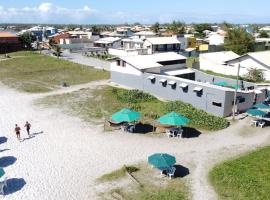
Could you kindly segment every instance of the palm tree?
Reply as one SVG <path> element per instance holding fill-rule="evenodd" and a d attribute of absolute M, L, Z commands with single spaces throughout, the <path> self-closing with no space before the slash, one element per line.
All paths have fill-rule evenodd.
<path fill-rule="evenodd" d="M 248 80 L 254 82 L 261 82 L 265 80 L 264 78 L 264 74 L 262 70 L 257 68 L 250 68 L 248 71 L 248 72 L 245 77 Z"/>

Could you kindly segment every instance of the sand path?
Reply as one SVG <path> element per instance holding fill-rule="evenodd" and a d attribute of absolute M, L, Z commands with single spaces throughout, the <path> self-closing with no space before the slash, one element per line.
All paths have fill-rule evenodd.
<path fill-rule="evenodd" d="M 148 155 L 158 152 L 165 152 L 175 155 L 179 163 L 189 169 L 190 173 L 187 177 L 191 187 L 191 193 L 194 200 L 210 200 L 218 199 L 212 187 L 208 184 L 207 173 L 211 166 L 222 160 L 268 143 L 270 134 L 269 129 L 264 129 L 259 132 L 243 137 L 239 131 L 248 123 L 244 120 L 227 129 L 214 134 L 202 134 L 199 138 L 181 139 L 169 139 L 165 137 L 155 137 L 118 133 L 102 133 L 101 128 L 83 122 L 75 117 L 68 116 L 55 109 L 42 109 L 33 105 L 33 101 L 43 95 L 32 95 L 21 93 L 0 85 L 0 137 L 6 137 L 8 141 L 0 144 L 0 165 L 5 165 L 5 171 L 10 180 L 10 186 L 9 194 L 3 197 L 7 200 L 15 199 L 40 200 L 64 199 L 69 200 L 81 200 L 98 199 L 97 193 L 101 189 L 96 187 L 95 179 L 101 175 L 118 168 L 125 164 L 129 164 L 146 161 Z M 33 134 L 42 132 L 29 140 L 25 131 L 22 132 L 23 142 L 18 142 L 13 131 L 15 122 L 22 126 L 27 119 L 31 122 Z M 81 87 L 77 86 L 54 92 L 50 94 L 60 94 L 64 92 L 69 92 L 91 85 L 85 85 Z M 102 81 L 91 86 L 100 85 Z"/>

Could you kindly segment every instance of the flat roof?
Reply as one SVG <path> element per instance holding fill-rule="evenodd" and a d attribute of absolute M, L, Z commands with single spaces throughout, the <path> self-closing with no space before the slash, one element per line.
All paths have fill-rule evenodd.
<path fill-rule="evenodd" d="M 166 53 L 160 53 L 148 55 L 144 55 L 128 56 L 120 57 L 120 58 L 138 69 L 145 69 L 152 68 L 161 67 L 164 66 L 158 63 L 159 62 L 169 61 L 180 60 L 184 60 L 187 58 L 179 54 L 172 52 L 168 52 Z"/>
<path fill-rule="evenodd" d="M 102 38 L 94 42 L 97 43 L 108 44 L 121 40 L 121 38 L 115 37 L 105 37 L 107 38 Z"/>
<path fill-rule="evenodd" d="M 151 38 L 147 38 L 146 40 L 150 42 L 150 43 L 155 45 L 170 44 L 181 44 L 181 42 L 175 37 L 155 37 Z"/>

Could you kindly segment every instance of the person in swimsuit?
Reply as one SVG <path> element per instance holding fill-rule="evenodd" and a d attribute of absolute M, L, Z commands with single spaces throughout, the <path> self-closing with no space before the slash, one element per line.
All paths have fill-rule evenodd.
<path fill-rule="evenodd" d="M 21 141 L 20 135 L 20 131 L 21 129 L 16 123 L 15 125 L 15 132 L 18 140 Z"/>
<path fill-rule="evenodd" d="M 29 137 L 30 135 L 30 131 L 31 125 L 27 120 L 26 123 L 24 127 L 25 127 L 28 134 Z"/>

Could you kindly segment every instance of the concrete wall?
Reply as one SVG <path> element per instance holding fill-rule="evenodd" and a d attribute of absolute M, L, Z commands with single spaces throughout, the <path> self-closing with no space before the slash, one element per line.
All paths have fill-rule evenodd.
<path fill-rule="evenodd" d="M 170 76 L 158 75 L 150 73 L 145 73 L 138 75 L 127 74 L 119 72 L 111 71 L 111 81 L 120 85 L 121 85 L 136 89 L 139 89 L 158 97 L 167 100 L 173 100 L 171 101 L 179 100 L 188 103 L 192 104 L 195 108 L 201 109 L 218 116 L 229 116 L 232 114 L 234 95 L 234 90 L 230 89 L 223 88 L 218 86 L 212 85 L 205 83 L 200 83 L 180 78 Z M 245 98 L 245 101 L 241 103 L 238 103 L 238 111 L 244 111 L 252 107 L 254 102 L 254 95 L 255 95 L 253 91 L 245 91 L 241 92 L 238 92 L 238 97 Z M 258 94 L 256 103 L 262 102 L 265 98 L 265 94 Z M 187 90 L 183 90 L 180 86 L 182 82 L 188 84 Z M 201 94 L 194 91 L 194 87 L 200 87 L 203 89 Z M 172 87 L 172 86 L 168 84 L 169 81 L 176 81 L 176 87 Z M 162 78 L 167 80 L 167 84 L 163 85 L 160 81 Z M 148 79 L 149 76 L 155 76 L 156 78 L 154 82 Z M 221 104 L 221 107 L 214 105 L 213 102 Z"/>
<path fill-rule="evenodd" d="M 214 79 L 214 83 L 221 82 L 226 82 L 230 84 L 231 85 L 232 85 L 236 84 L 236 80 L 235 79 L 231 79 L 223 77 L 216 76 L 210 75 L 201 71 L 194 69 L 193 69 L 195 72 L 195 80 L 201 82 L 205 82 L 205 83 L 207 82 L 212 83 L 213 81 L 213 77 Z M 256 88 L 257 86 L 254 84 L 249 82 L 243 81 L 244 87 L 250 87 L 252 86 Z M 241 81 L 239 81 L 239 84 L 241 84 Z"/>

